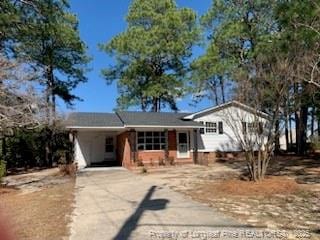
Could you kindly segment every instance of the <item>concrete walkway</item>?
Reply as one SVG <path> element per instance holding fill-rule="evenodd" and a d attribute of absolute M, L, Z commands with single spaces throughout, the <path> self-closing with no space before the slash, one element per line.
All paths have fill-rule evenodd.
<path fill-rule="evenodd" d="M 190 234 L 209 233 L 217 233 L 224 229 L 231 232 L 237 229 L 245 227 L 215 211 L 211 208 L 191 200 L 182 195 L 167 188 L 147 177 L 136 175 L 124 169 L 110 169 L 105 171 L 89 171 L 81 172 L 77 178 L 76 187 L 76 199 L 72 225 L 71 226 L 71 240 L 106 240 L 110 239 L 121 240 L 133 239 L 137 240 L 152 239 L 214 239 L 212 238 L 196 238 Z M 167 234 L 178 234 L 171 238 Z"/>

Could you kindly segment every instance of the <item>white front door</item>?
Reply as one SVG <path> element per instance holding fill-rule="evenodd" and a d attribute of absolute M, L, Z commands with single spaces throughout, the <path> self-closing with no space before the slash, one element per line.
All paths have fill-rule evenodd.
<path fill-rule="evenodd" d="M 189 158 L 189 135 L 187 131 L 182 131 L 184 132 L 177 132 L 177 149 L 178 147 L 177 156 L 179 158 Z"/>
<path fill-rule="evenodd" d="M 106 136 L 105 141 L 105 160 L 108 161 L 114 161 L 115 159 L 115 137 L 113 136 Z"/>

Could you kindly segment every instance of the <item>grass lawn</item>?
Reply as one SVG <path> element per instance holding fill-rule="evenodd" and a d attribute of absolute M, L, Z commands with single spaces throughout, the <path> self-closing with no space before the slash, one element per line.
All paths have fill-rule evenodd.
<path fill-rule="evenodd" d="M 6 223 L 10 226 L 9 228 L 14 235 L 16 239 L 20 240 L 29 239 L 35 240 L 40 239 L 53 240 L 66 239 L 69 235 L 69 224 L 71 219 L 71 215 L 73 210 L 72 206 L 74 199 L 74 187 L 75 183 L 74 178 L 60 176 L 56 174 L 51 175 L 51 171 L 47 177 L 46 173 L 36 180 L 33 178 L 23 177 L 24 181 L 23 186 L 18 187 L 22 190 L 10 188 L 0 188 L 0 203 L 1 217 L 6 219 Z"/>
<path fill-rule="evenodd" d="M 289 157 L 279 157 L 271 163 L 267 178 L 263 181 L 259 183 L 254 183 L 243 180 L 243 174 L 246 170 L 245 166 L 245 162 L 239 159 L 218 162 L 210 166 L 196 166 L 192 165 L 166 169 L 165 171 L 151 170 L 145 176 L 151 178 L 155 178 L 171 188 L 184 194 L 197 201 L 205 203 L 225 214 L 231 216 L 241 222 L 249 224 L 253 226 L 271 229 L 280 229 L 295 233 L 297 229 L 304 230 L 312 235 L 312 239 L 320 239 L 320 160 L 313 158 L 308 159 L 291 156 Z"/>

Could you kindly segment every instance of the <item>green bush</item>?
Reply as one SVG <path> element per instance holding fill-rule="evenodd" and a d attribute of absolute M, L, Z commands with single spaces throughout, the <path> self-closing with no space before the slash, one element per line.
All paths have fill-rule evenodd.
<path fill-rule="evenodd" d="M 27 169 L 35 167 L 45 167 L 50 165 L 46 160 L 46 151 L 47 143 L 50 144 L 51 148 L 52 159 L 54 164 L 68 164 L 72 163 L 73 155 L 73 145 L 69 138 L 69 133 L 62 129 L 56 129 L 53 131 L 45 127 L 41 128 L 33 129 L 16 129 L 13 136 L 6 138 L 6 156 L 5 158 L 7 170 L 23 168 Z"/>
<path fill-rule="evenodd" d="M 2 160 L 0 160 L 0 184 L 2 179 L 5 175 L 6 173 L 6 162 Z"/>

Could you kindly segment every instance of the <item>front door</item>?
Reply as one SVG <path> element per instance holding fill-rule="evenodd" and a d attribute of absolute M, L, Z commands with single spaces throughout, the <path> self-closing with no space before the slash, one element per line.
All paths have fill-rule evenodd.
<path fill-rule="evenodd" d="M 183 132 L 178 132 L 177 135 L 177 143 L 178 147 L 177 156 L 179 158 L 189 158 L 189 135 L 187 131 Z"/>
<path fill-rule="evenodd" d="M 107 136 L 105 139 L 105 160 L 108 161 L 115 161 L 115 137 L 113 136 Z"/>

